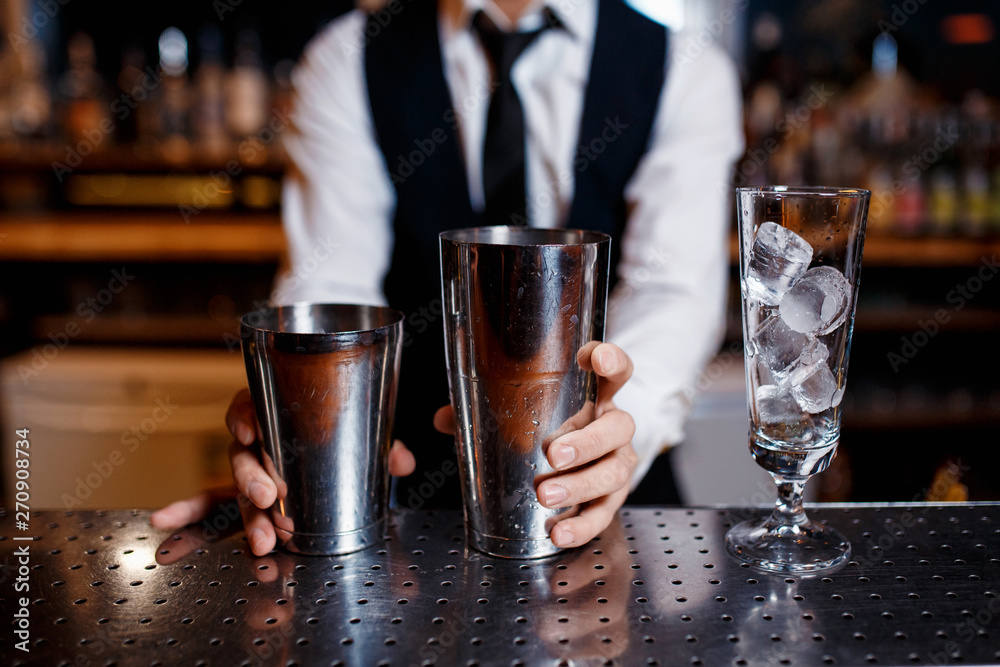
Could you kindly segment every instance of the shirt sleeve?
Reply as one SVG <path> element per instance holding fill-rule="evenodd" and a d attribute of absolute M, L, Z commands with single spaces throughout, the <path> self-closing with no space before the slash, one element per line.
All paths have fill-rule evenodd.
<path fill-rule="evenodd" d="M 279 276 L 270 300 L 277 305 L 301 301 L 385 304 L 382 283 L 390 262 L 395 195 L 377 143 L 370 114 L 363 64 L 365 15 L 356 10 L 337 19 L 311 42 L 292 76 L 295 93 L 294 116 L 283 140 L 290 159 L 283 185 L 282 219 L 288 245 L 287 267 Z"/>
<path fill-rule="evenodd" d="M 625 190 L 629 214 L 618 270 L 619 282 L 609 301 L 606 338 L 626 350 L 634 364 L 634 374 L 615 397 L 616 405 L 629 412 L 637 423 L 633 444 L 640 459 L 631 484 L 637 485 L 656 456 L 666 448 L 680 443 L 699 374 L 720 346 L 725 324 L 732 166 L 743 150 L 740 83 L 734 64 L 717 45 L 703 46 L 680 33 L 672 36 L 665 84 L 649 148 Z"/>

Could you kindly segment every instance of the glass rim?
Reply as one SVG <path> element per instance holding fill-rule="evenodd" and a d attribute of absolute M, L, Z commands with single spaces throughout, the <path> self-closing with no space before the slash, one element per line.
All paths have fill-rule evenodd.
<path fill-rule="evenodd" d="M 771 186 L 759 186 L 739 187 L 734 190 L 739 193 L 770 195 L 802 196 L 807 195 L 837 197 L 859 198 L 870 197 L 872 193 L 868 189 L 849 187 L 823 186 L 792 186 L 775 185 Z"/>
<path fill-rule="evenodd" d="M 539 228 L 524 226 L 508 226 L 496 225 L 453 229 L 439 232 L 439 241 L 459 245 L 503 246 L 524 247 L 598 245 L 611 242 L 611 236 L 600 231 L 571 228 Z"/>

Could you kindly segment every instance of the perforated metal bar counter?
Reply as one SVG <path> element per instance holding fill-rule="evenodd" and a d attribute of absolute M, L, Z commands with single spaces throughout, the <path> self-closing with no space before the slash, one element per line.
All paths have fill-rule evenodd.
<path fill-rule="evenodd" d="M 751 510 L 625 508 L 608 532 L 582 548 L 540 561 L 501 560 L 466 549 L 460 512 L 398 512 L 383 544 L 343 557 L 304 557 L 278 551 L 260 559 L 250 555 L 240 526 L 222 514 L 173 536 L 150 528 L 147 511 L 33 512 L 29 532 L 16 530 L 13 512 L 0 514 L 3 616 L 10 620 L 26 595 L 30 617 L 29 654 L 16 649 L 15 624 L 6 621 L 0 643 L 1 662 L 11 665 L 460 665 L 807 665 L 996 664 L 1000 659 L 1000 505 L 825 506 L 810 513 L 840 528 L 854 544 L 853 561 L 839 572 L 823 577 L 795 579 L 757 573 L 731 560 L 722 547 L 725 530 Z M 29 545 L 29 593 L 15 593 L 20 548 Z"/>

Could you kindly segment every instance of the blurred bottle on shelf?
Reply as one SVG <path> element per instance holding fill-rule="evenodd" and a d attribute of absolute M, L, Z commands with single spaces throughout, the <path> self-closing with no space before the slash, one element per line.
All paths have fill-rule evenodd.
<path fill-rule="evenodd" d="M 930 180 L 930 190 L 927 209 L 927 231 L 932 234 L 941 235 L 948 235 L 956 232 L 959 209 L 959 193 L 954 172 L 949 166 L 939 166 L 932 170 Z"/>
<path fill-rule="evenodd" d="M 278 122 L 274 125 L 281 131 L 285 130 L 289 120 L 294 114 L 294 90 L 292 80 L 292 76 L 295 65 L 294 61 L 290 59 L 285 59 L 276 63 L 273 70 L 274 80 L 271 104 L 273 119 Z M 272 159 L 283 162 L 287 155 L 283 143 L 279 134 L 269 147 Z"/>
<path fill-rule="evenodd" d="M 42 138 L 51 133 L 52 101 L 48 83 L 45 76 L 46 62 L 44 51 L 34 41 L 26 41 L 10 58 L 9 65 L 14 71 L 10 73 L 6 90 L 0 90 L 0 104 L 3 108 L 0 112 L 0 137 L 9 140 Z"/>
<path fill-rule="evenodd" d="M 994 234 L 1000 234 L 1000 164 L 994 168 L 992 179 L 989 209 L 989 218 L 987 228 L 988 232 Z"/>
<path fill-rule="evenodd" d="M 228 156 L 231 149 L 231 142 L 227 131 L 225 117 L 225 96 L 224 91 L 226 75 L 224 64 L 223 39 L 219 28 L 212 23 L 202 28 L 198 37 L 199 57 L 200 61 L 194 76 L 196 93 L 196 102 L 194 112 L 194 134 L 200 151 L 211 160 L 220 160 Z"/>
<path fill-rule="evenodd" d="M 238 152 L 240 160 L 248 164 L 261 164 L 267 159 L 268 146 L 257 135 L 266 122 L 270 93 L 260 53 L 260 38 L 254 30 L 244 29 L 237 35 L 234 66 L 227 76 L 225 92 L 226 96 L 225 109 L 226 122 L 232 136 L 238 143 Z"/>
<path fill-rule="evenodd" d="M 192 95 L 188 73 L 188 41 L 183 32 L 175 27 L 169 27 L 161 33 L 158 42 L 160 74 L 162 78 L 163 92 L 159 99 L 159 112 L 162 156 L 171 162 L 183 162 L 189 160 L 191 153 L 191 144 L 190 117 L 192 101 Z"/>
<path fill-rule="evenodd" d="M 132 146 L 134 155 L 148 159 L 155 159 L 159 152 L 159 145 L 161 124 L 158 106 L 162 91 L 162 77 L 157 70 L 148 65 L 144 51 L 137 44 L 129 44 L 122 50 L 121 65 L 116 81 L 119 91 L 119 96 L 111 105 L 111 110 L 118 125 L 115 135 L 120 144 Z"/>
<path fill-rule="evenodd" d="M 883 34 L 873 41 L 871 70 L 844 91 L 828 81 L 805 81 L 796 96 L 786 96 L 772 80 L 757 81 L 748 92 L 746 109 L 747 151 L 735 177 L 738 185 L 788 184 L 851 185 L 872 189 L 868 229 L 871 234 L 911 236 L 924 234 L 978 236 L 1000 233 L 1000 102 L 971 89 L 957 107 L 940 100 L 935 91 L 919 85 L 897 62 L 897 45 L 891 35 Z M 826 91 L 821 99 L 810 96 L 810 91 Z"/>
<path fill-rule="evenodd" d="M 105 140 L 114 124 L 110 121 L 104 82 L 96 69 L 96 57 L 93 39 L 88 34 L 80 32 L 69 38 L 67 45 L 68 69 L 59 81 L 58 90 L 62 103 L 61 123 L 67 139 L 81 155 L 105 149 L 109 142 Z"/>

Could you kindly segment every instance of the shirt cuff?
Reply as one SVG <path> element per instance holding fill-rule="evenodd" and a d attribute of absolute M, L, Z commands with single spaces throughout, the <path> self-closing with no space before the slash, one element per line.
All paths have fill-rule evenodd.
<path fill-rule="evenodd" d="M 632 443 L 638 457 L 638 462 L 632 477 L 630 490 L 634 490 L 648 471 L 656 457 L 671 447 L 680 443 L 684 436 L 684 423 L 690 411 L 690 402 L 680 394 L 658 397 L 656 392 L 644 385 L 640 379 L 634 377 L 620 388 L 613 399 L 616 406 L 630 414 L 635 422 L 635 432 Z"/>

